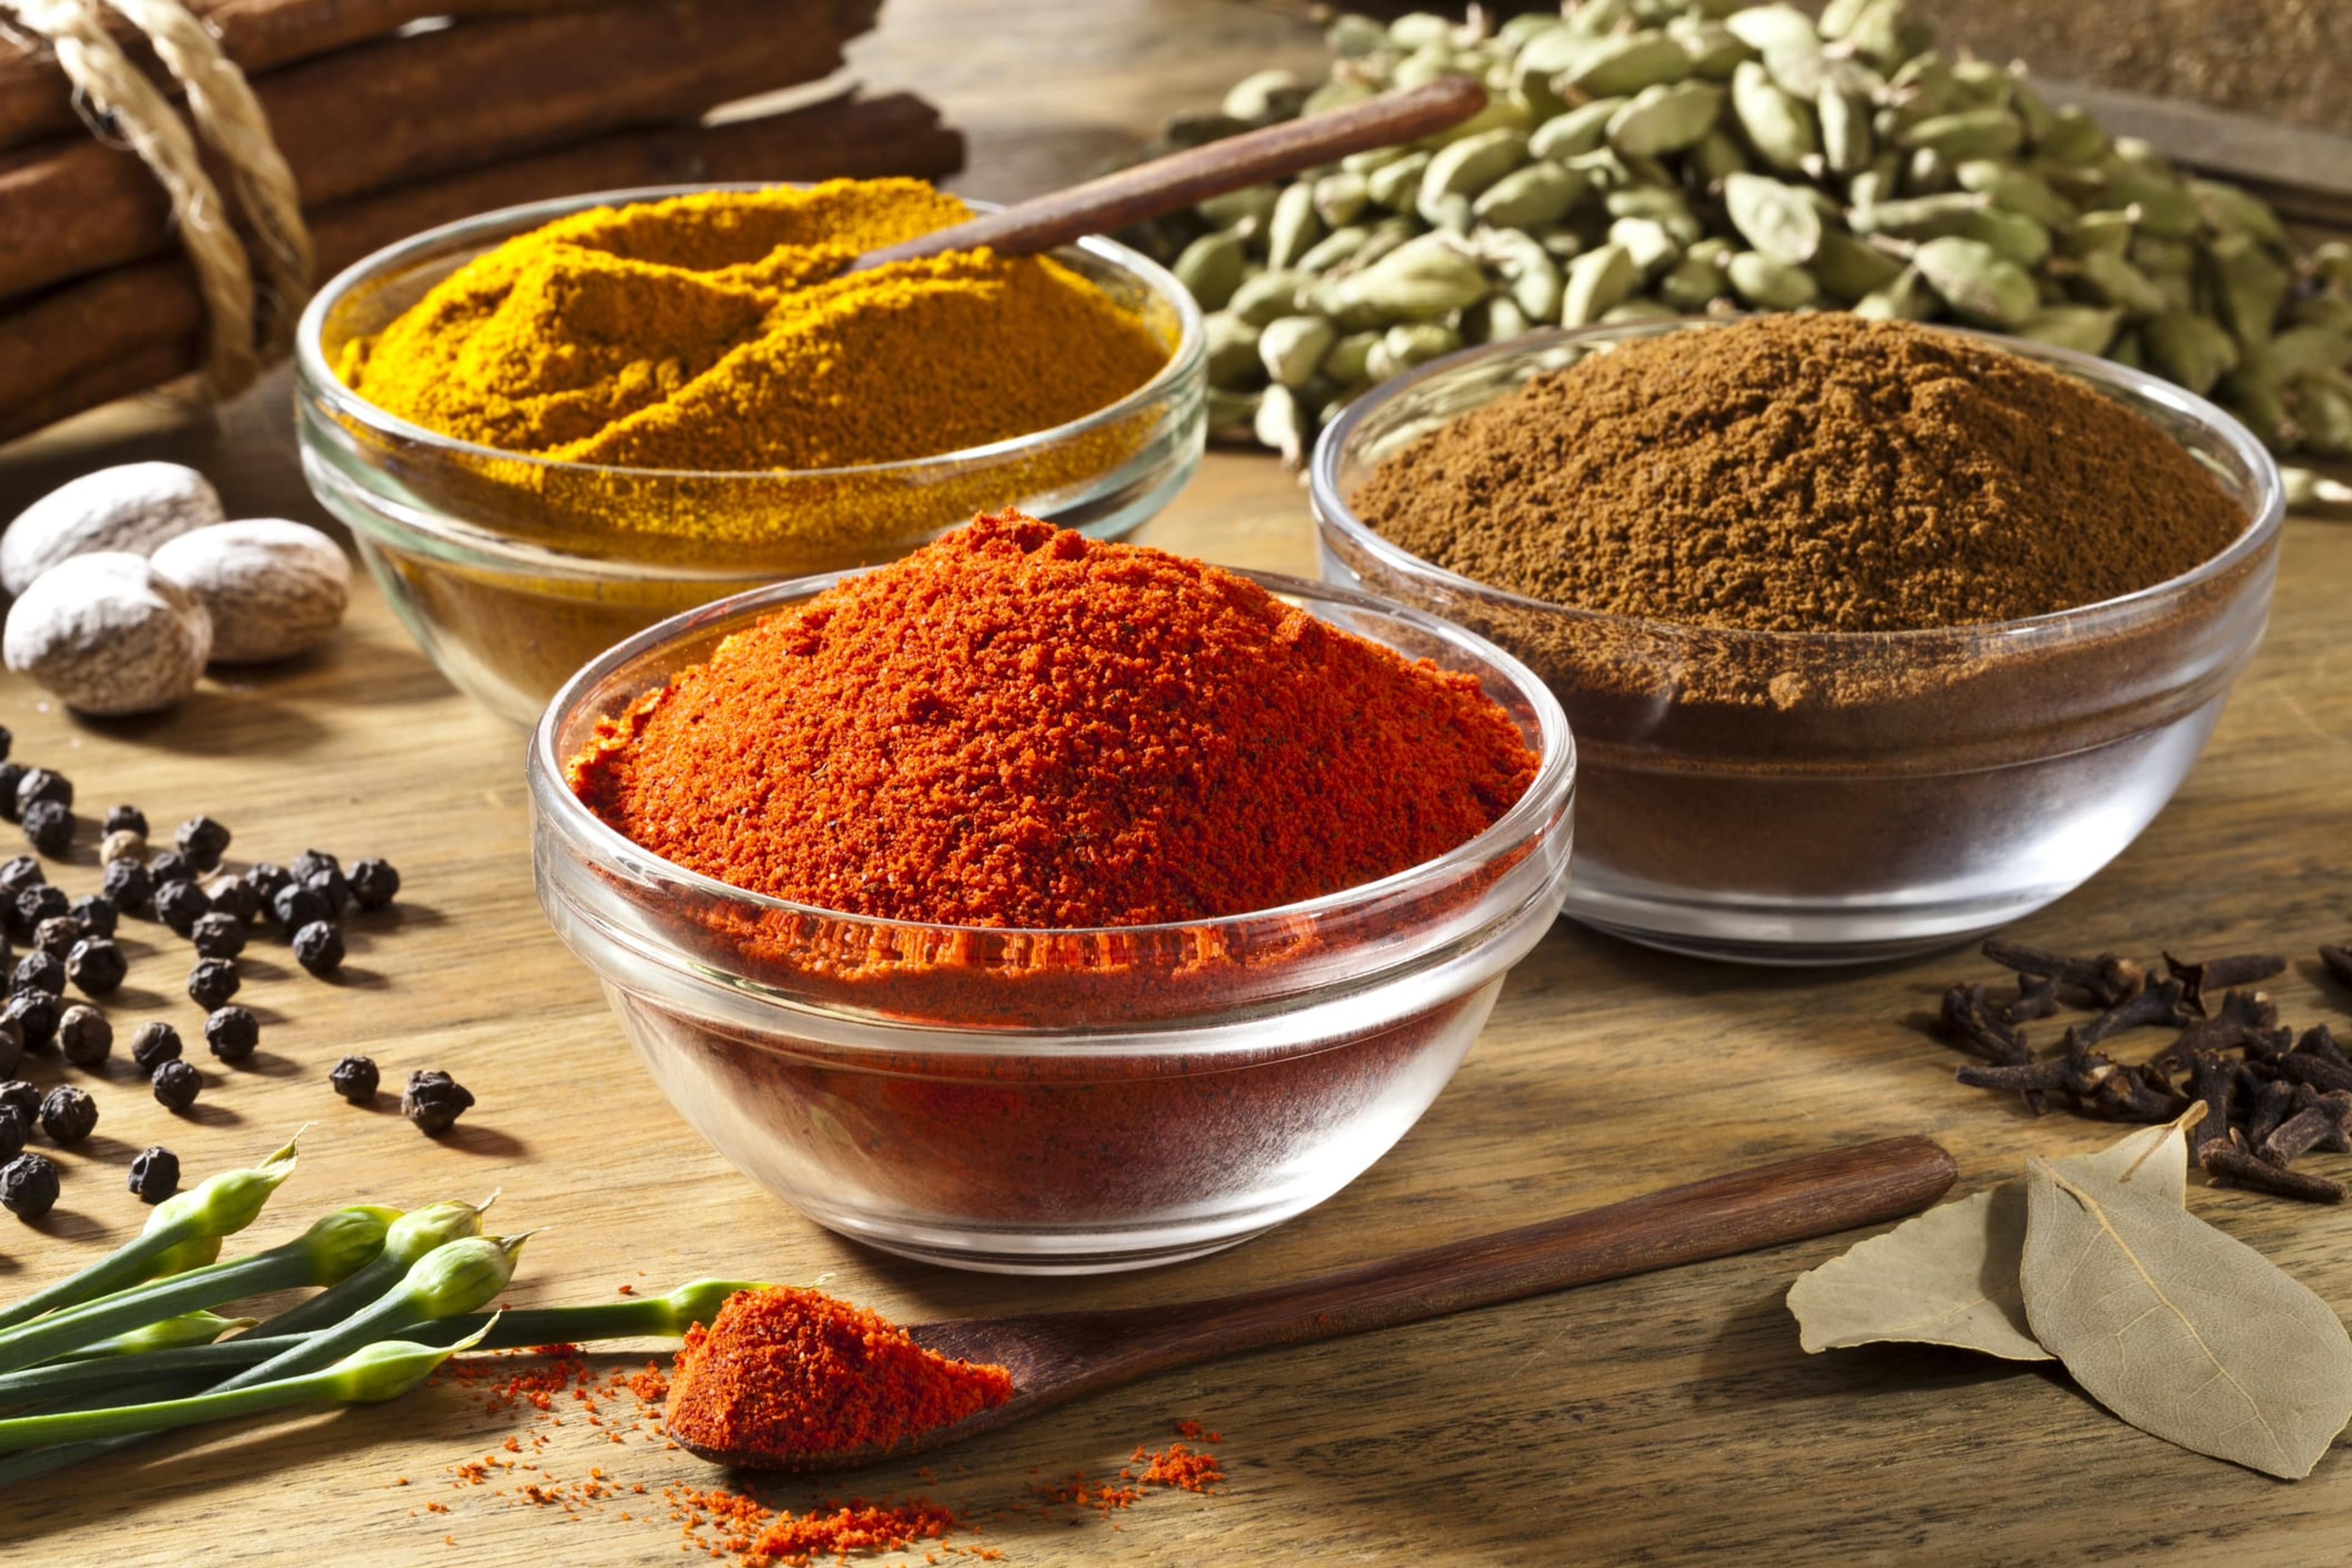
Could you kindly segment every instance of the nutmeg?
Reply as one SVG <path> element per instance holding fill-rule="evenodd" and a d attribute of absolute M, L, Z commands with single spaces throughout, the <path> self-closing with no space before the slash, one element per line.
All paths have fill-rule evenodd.
<path fill-rule="evenodd" d="M 27 675 L 74 709 L 99 716 L 145 712 L 167 706 L 194 688 L 211 651 L 211 621 L 197 596 L 156 572 L 145 557 L 126 552 L 100 552 L 71 557 L 47 570 L 30 584 L 9 610 L 0 646 L 7 668 Z"/>
<path fill-rule="evenodd" d="M 95 552 L 123 551 L 143 556 L 176 535 L 221 521 L 225 512 L 215 488 L 195 469 L 168 462 L 141 462 L 98 468 L 50 492 L 22 511 L 0 536 L 0 583 L 12 595 L 22 595 L 43 572 L 70 557 Z"/>
<path fill-rule="evenodd" d="M 215 523 L 181 534 L 156 550 L 151 560 L 155 570 L 194 595 L 205 607 L 213 626 L 212 658 L 226 663 L 260 662 L 285 658 L 316 646 L 336 629 L 348 604 L 351 574 L 348 561 L 334 542 L 318 529 L 286 520 L 264 519 Z"/>

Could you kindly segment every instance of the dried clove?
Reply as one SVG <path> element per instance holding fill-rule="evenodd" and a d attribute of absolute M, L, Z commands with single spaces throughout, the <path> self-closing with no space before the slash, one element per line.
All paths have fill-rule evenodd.
<path fill-rule="evenodd" d="M 1995 1016 L 1988 1004 L 1985 986 L 1979 983 L 1954 984 L 1944 995 L 1940 1016 L 1947 1032 L 1959 1044 L 1990 1063 L 2012 1065 L 2032 1059 L 2024 1037 L 2005 1020 Z"/>
<path fill-rule="evenodd" d="M 2336 1045 L 2328 1025 L 2322 1024 L 2306 1030 L 2298 1041 L 2294 1048 L 2299 1053 L 2315 1056 L 2348 1069 L 2352 1069 L 2352 1062 Z"/>
<path fill-rule="evenodd" d="M 2130 998 L 2105 1011 L 2074 1031 L 2084 1046 L 2095 1044 L 2126 1029 L 2169 1024 L 2184 1024 L 2189 1021 L 2180 1007 L 2185 987 L 2180 980 L 2170 979 L 2147 986 Z"/>
<path fill-rule="evenodd" d="M 2275 1001 L 2266 993 L 2231 990 L 2225 994 L 2218 1009 L 2202 1018 L 2189 1023 L 2179 1038 L 2157 1055 L 2156 1060 L 2188 1062 L 2198 1053 L 2255 1049 L 2264 1056 L 2277 1053 L 2264 1048 L 2273 1037 L 2266 1033 L 2278 1024 Z"/>
<path fill-rule="evenodd" d="M 2273 1058 L 2282 1079 L 2324 1090 L 2352 1091 L 2352 1068 L 2340 1066 L 2316 1054 L 2292 1050 Z"/>
<path fill-rule="evenodd" d="M 2170 975 L 2183 984 L 2183 1005 L 2201 1016 L 2205 1011 L 2202 998 L 2208 989 L 2223 990 L 2274 976 L 2285 971 L 2288 963 L 2283 955 L 2267 953 L 2242 953 L 2195 963 L 2181 961 L 2167 951 L 2163 956 Z"/>
<path fill-rule="evenodd" d="M 2199 1162 L 2209 1174 L 2243 1187 L 2305 1201 L 2333 1205 L 2344 1202 L 2347 1189 L 2335 1181 L 2277 1166 L 2233 1146 L 2211 1141 L 2199 1148 Z"/>
<path fill-rule="evenodd" d="M 2049 978 L 2060 985 L 2084 991 L 2102 1008 L 2112 1007 L 2136 994 L 2146 981 L 2143 966 L 2108 952 L 2091 957 L 2059 954 L 1989 937 L 1982 945 L 1983 955 L 1994 963 L 2030 976 Z"/>
<path fill-rule="evenodd" d="M 2205 1114 L 2190 1132 L 2189 1142 L 2192 1158 L 2206 1142 L 2229 1142 L 2231 1137 L 2232 1112 L 2240 1081 L 2236 1065 L 2213 1053 L 2201 1053 L 2190 1062 L 2190 1095 L 2205 1103 Z"/>
<path fill-rule="evenodd" d="M 2250 1115 L 2246 1135 L 2246 1144 L 2249 1150 L 2260 1150 L 2271 1134 L 2294 1110 L 2294 1086 L 2284 1082 L 2274 1081 L 2265 1085 L 2255 1100 Z"/>
<path fill-rule="evenodd" d="M 2060 1004 L 2056 994 L 2057 981 L 2052 976 L 2035 976 L 2021 973 L 2017 976 L 2018 996 L 1999 1009 L 1999 1017 L 2011 1026 L 2053 1016 L 2059 1009 Z"/>

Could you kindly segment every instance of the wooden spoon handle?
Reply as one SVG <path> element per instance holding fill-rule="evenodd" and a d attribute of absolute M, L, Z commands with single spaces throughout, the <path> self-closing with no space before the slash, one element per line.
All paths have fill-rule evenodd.
<path fill-rule="evenodd" d="M 1527 1226 L 1456 1242 L 1358 1268 L 1208 1303 L 1090 1314 L 1119 1371 L 1112 1381 L 1234 1352 L 1328 1338 L 1412 1321 L 1590 1282 L 1614 1279 L 1841 1231 L 1907 1215 L 1941 1197 L 1958 1175 L 1949 1153 L 1929 1139 L 1906 1136 L 1865 1143 L 1706 1179 Z"/>
<path fill-rule="evenodd" d="M 1409 142 L 1458 123 L 1482 109 L 1487 97 L 1475 79 L 1448 76 L 1416 88 L 1206 143 L 859 256 L 847 271 L 985 246 L 1003 255 L 1034 255 L 1090 234 L 1180 209 L 1216 195 L 1295 173 L 1352 153 Z"/>

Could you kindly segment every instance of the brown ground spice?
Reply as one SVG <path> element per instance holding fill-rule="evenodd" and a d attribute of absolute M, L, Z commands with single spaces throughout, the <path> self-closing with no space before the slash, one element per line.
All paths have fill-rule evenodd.
<path fill-rule="evenodd" d="M 1894 631 L 2014 619 L 2097 603 L 2176 577 L 2218 553 L 2248 524 L 2244 511 L 2188 453 L 2147 419 L 2079 382 L 1976 340 L 1913 324 L 1818 313 L 1764 316 L 1725 328 L 1664 334 L 1589 357 L 1428 434 L 1382 464 L 1350 501 L 1364 521 L 1405 550 L 1465 576 L 1551 603 L 1653 620 L 1768 631 Z"/>

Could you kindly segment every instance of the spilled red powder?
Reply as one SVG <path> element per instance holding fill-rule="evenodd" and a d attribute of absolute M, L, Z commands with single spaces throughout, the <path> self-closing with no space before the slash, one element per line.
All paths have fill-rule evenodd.
<path fill-rule="evenodd" d="M 950 1360 L 919 1347 L 900 1329 L 877 1314 L 808 1289 L 776 1288 L 730 1297 L 711 1325 L 689 1330 L 672 1374 L 667 1420 L 671 1435 L 700 1450 L 783 1461 L 856 1448 L 889 1450 L 922 1433 L 1005 1402 L 1013 1394 L 1013 1378 L 1004 1368 Z"/>

